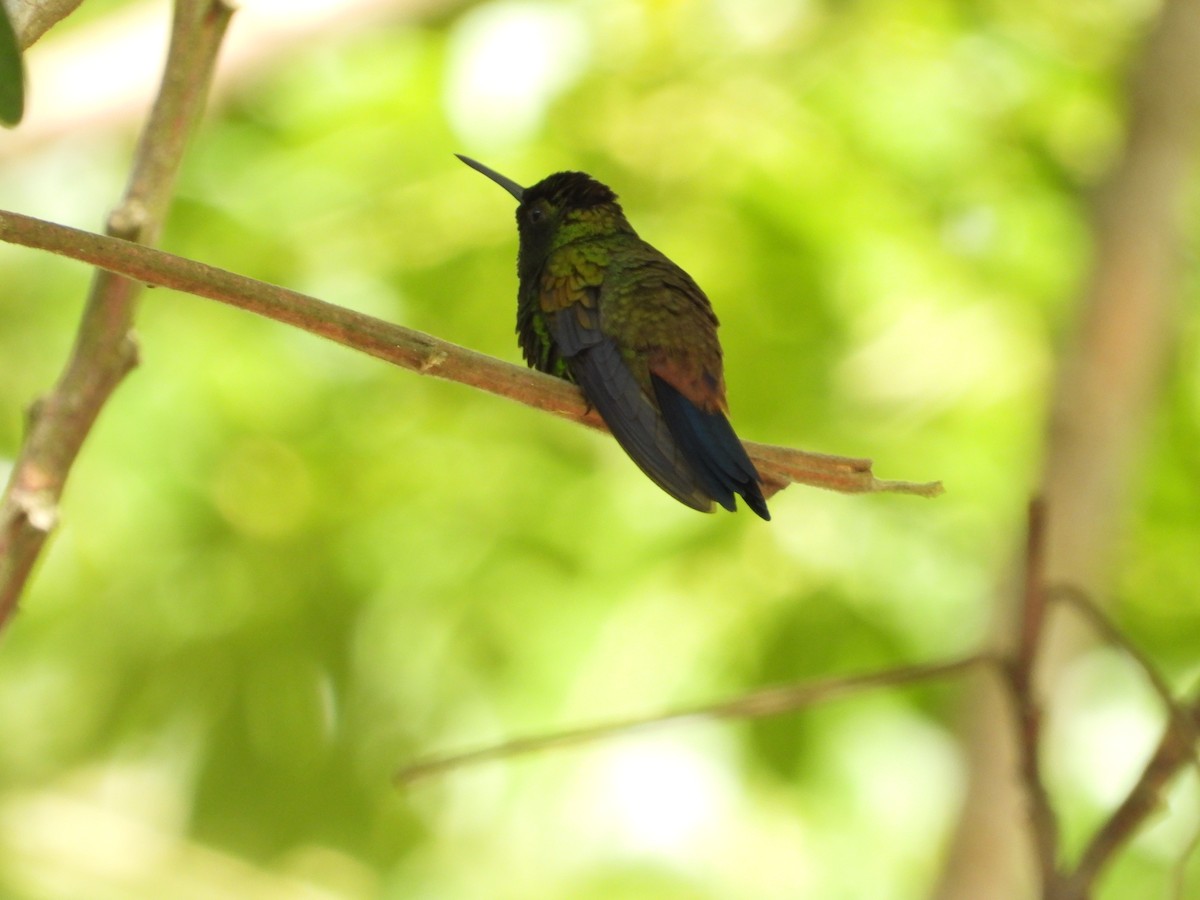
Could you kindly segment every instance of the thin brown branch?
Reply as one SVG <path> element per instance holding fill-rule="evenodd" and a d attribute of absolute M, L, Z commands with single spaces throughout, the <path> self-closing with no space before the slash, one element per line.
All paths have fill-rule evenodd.
<path fill-rule="evenodd" d="M 1028 506 L 1024 573 L 1016 663 L 1018 675 L 1023 679 L 1023 687 L 1028 688 L 1031 682 L 1036 655 L 1045 623 L 1046 604 L 1045 575 L 1045 548 L 1046 514 L 1044 502 L 1039 498 L 1034 498 Z"/>
<path fill-rule="evenodd" d="M 29 429 L 0 506 L 0 629 L 10 618 L 36 561 L 56 521 L 59 500 L 72 465 L 101 408 L 126 374 L 136 365 L 136 347 L 131 334 L 135 303 L 142 284 L 99 270 L 92 283 L 72 354 L 56 386 L 31 409 Z M 222 0 L 179 0 L 176 5 L 169 52 L 160 91 L 142 134 L 125 196 L 108 219 L 108 232 L 133 240 L 150 240 L 156 236 L 167 207 L 188 133 L 202 111 L 220 43 L 232 11 Z"/>
<path fill-rule="evenodd" d="M 1145 822 L 1162 804 L 1166 788 L 1182 767 L 1194 761 L 1197 749 L 1197 720 L 1200 716 L 1200 704 L 1194 704 L 1186 717 L 1171 717 L 1160 741 L 1138 780 L 1125 798 L 1088 843 L 1075 869 L 1068 878 L 1069 889 L 1063 896 L 1067 898 L 1086 898 L 1102 871 Z"/>
<path fill-rule="evenodd" d="M 0 210 L 0 240 L 41 249 L 83 261 L 139 281 L 209 298 L 304 330 L 413 371 L 471 386 L 598 429 L 605 427 L 597 414 L 587 406 L 577 388 L 562 380 L 512 364 L 408 328 L 347 309 L 283 288 L 150 248 Z M 769 496 L 793 482 L 849 493 L 890 491 L 932 497 L 943 492 L 940 482 L 919 484 L 875 479 L 869 460 L 826 455 L 746 441 L 746 448 L 764 478 L 764 493 Z"/>
<path fill-rule="evenodd" d="M 428 757 L 406 766 L 396 773 L 395 781 L 408 784 L 470 765 L 551 749 L 584 744 L 625 735 L 648 728 L 691 719 L 753 719 L 793 712 L 875 688 L 899 686 L 957 675 L 980 665 L 995 665 L 998 660 L 986 654 L 973 654 L 947 661 L 894 668 L 863 674 L 831 678 L 758 690 L 725 701 L 688 707 L 668 712 L 607 722 L 543 735 L 520 738 L 466 752 Z"/>
<path fill-rule="evenodd" d="M 1187 712 L 1177 700 L 1153 661 L 1124 634 L 1104 611 L 1080 590 L 1071 586 L 1056 586 L 1048 592 L 1051 599 L 1070 605 L 1078 614 L 1082 616 L 1103 640 L 1125 653 L 1143 674 L 1171 717 L 1187 717 Z"/>
<path fill-rule="evenodd" d="M 1042 776 L 1040 758 L 1042 712 L 1034 684 L 1034 669 L 1045 621 L 1046 595 L 1044 578 L 1046 519 L 1045 507 L 1039 498 L 1029 504 L 1024 576 L 1018 642 L 1013 658 L 1006 669 L 1017 723 L 1018 750 L 1022 780 L 1028 803 L 1028 814 L 1044 897 L 1055 897 L 1061 875 L 1058 867 L 1059 837 L 1057 818 Z"/>
<path fill-rule="evenodd" d="M 1135 663 L 1163 704 L 1168 717 L 1163 736 L 1134 787 L 1096 833 L 1085 849 L 1074 871 L 1067 877 L 1064 897 L 1087 897 L 1103 869 L 1161 804 L 1164 792 L 1170 782 L 1186 764 L 1196 764 L 1197 741 L 1200 737 L 1197 721 L 1200 703 L 1190 707 L 1178 701 L 1153 662 L 1123 634 L 1107 615 L 1080 590 L 1070 586 L 1060 586 L 1049 592 L 1052 599 L 1068 604 L 1082 616 L 1104 641 L 1121 650 Z M 1182 873 L 1187 859 L 1186 854 L 1180 867 Z"/>

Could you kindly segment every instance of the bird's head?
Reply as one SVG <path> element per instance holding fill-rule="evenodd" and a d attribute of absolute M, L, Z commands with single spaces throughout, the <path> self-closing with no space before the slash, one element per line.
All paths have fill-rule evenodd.
<path fill-rule="evenodd" d="M 553 174 L 526 188 L 470 158 L 459 155 L 460 160 L 506 189 L 519 203 L 516 216 L 520 240 L 520 267 L 524 270 L 530 262 L 539 264 L 555 249 L 578 240 L 621 232 L 633 233 L 613 192 L 609 187 L 582 172 L 561 172 Z"/>

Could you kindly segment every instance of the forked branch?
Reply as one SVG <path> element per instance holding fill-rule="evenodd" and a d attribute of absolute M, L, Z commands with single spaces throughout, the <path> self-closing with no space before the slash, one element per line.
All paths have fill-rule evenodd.
<path fill-rule="evenodd" d="M 0 505 L 0 629 L 8 621 L 57 518 L 58 503 L 75 458 L 106 401 L 138 359 L 131 331 L 140 284 L 101 268 L 93 279 L 72 353 L 56 385 L 31 408 L 28 431 Z M 233 9 L 223 0 L 177 0 L 167 61 L 159 93 L 143 131 L 124 197 L 108 218 L 108 232 L 128 239 L 119 243 L 153 240 L 161 227 L 188 135 L 203 108 L 218 50 Z"/>

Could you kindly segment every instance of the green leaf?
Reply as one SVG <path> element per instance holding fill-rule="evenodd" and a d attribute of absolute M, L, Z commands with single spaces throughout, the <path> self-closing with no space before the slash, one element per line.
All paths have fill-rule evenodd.
<path fill-rule="evenodd" d="M 0 2 L 0 121 L 6 125 L 13 126 L 19 123 L 23 115 L 24 103 L 24 77 L 21 53 L 6 7 Z"/>

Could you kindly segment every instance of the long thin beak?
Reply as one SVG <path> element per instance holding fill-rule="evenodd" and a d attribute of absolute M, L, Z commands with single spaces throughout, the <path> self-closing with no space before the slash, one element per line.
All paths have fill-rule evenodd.
<path fill-rule="evenodd" d="M 524 188 L 515 182 L 480 163 L 470 158 L 460 154 L 455 154 L 462 162 L 479 172 L 505 189 L 520 202 L 523 198 Z"/>

